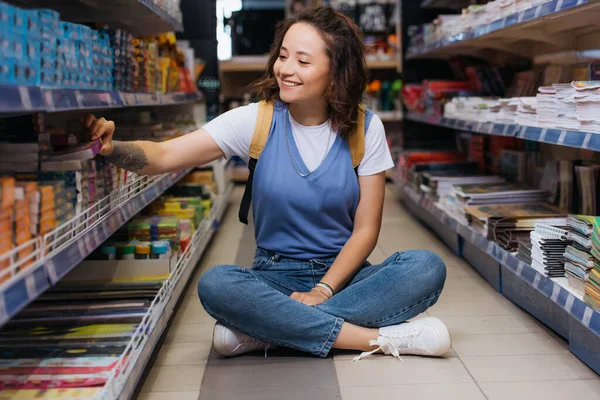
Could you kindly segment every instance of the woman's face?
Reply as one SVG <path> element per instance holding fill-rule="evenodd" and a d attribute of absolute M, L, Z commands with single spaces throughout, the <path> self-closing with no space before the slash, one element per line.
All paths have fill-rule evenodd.
<path fill-rule="evenodd" d="M 317 30 L 310 25 L 303 23 L 295 23 L 287 32 L 283 41 L 279 56 L 274 65 L 273 70 L 279 86 L 281 100 L 287 103 L 321 103 L 326 90 L 330 83 L 330 61 L 326 51 L 326 44 Z"/>

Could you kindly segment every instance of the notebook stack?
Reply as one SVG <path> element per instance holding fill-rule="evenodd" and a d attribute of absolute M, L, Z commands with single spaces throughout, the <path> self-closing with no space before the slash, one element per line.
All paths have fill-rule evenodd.
<path fill-rule="evenodd" d="M 557 113 L 556 122 L 556 127 L 569 130 L 578 130 L 580 125 L 579 121 L 577 118 L 577 104 L 574 96 L 576 93 L 576 89 L 569 84 L 554 84 L 553 86 L 556 91 L 556 109 Z"/>
<path fill-rule="evenodd" d="M 491 183 L 475 184 L 455 185 L 457 199 L 465 205 L 463 206 L 472 205 L 503 204 L 520 204 L 541 203 L 545 201 L 548 195 L 544 190 L 532 189 L 524 185 L 507 182 L 501 183 Z"/>
<path fill-rule="evenodd" d="M 593 226 L 591 255 L 593 259 L 594 263 L 593 267 L 590 271 L 588 281 L 586 282 L 585 295 L 585 299 L 588 304 L 598 311 L 600 311 L 600 217 L 596 217 Z"/>
<path fill-rule="evenodd" d="M 594 250 L 594 254 L 598 254 L 598 246 L 594 249 L 593 242 L 593 233 L 599 229 L 600 217 L 577 215 L 570 215 L 567 220 L 569 232 L 569 239 L 573 240 L 572 247 L 567 248 L 565 256 L 569 263 L 574 265 L 577 269 L 573 270 L 575 277 L 568 276 L 570 286 L 575 288 L 576 292 L 581 293 L 581 280 L 576 278 L 587 277 L 584 287 L 584 298 L 585 302 L 597 310 L 600 310 L 600 271 L 597 267 L 600 261 L 594 257 L 591 250 Z"/>
<path fill-rule="evenodd" d="M 470 224 L 480 231 L 487 238 L 496 242 L 503 248 L 512 252 L 517 252 L 519 245 L 519 239 L 528 239 L 536 224 L 541 223 L 554 226 L 565 226 L 565 216 L 558 208 L 540 202 L 535 204 L 514 204 L 471 206 L 465 207 L 465 212 L 469 220 Z"/>
<path fill-rule="evenodd" d="M 556 98 L 556 89 L 551 86 L 546 86 L 544 87 L 540 87 L 537 96 L 537 105 L 538 125 L 544 127 L 554 127 L 556 123 L 557 110 L 555 96 Z"/>
<path fill-rule="evenodd" d="M 576 116 L 580 123 L 579 130 L 587 132 L 600 133 L 600 84 L 595 81 L 593 82 L 573 82 L 572 85 L 576 90 L 574 97 L 576 104 Z"/>
<path fill-rule="evenodd" d="M 522 97 L 518 99 L 519 101 L 517 111 L 516 123 L 520 125 L 531 126 L 536 126 L 538 118 L 537 113 L 537 101 L 536 97 Z"/>
<path fill-rule="evenodd" d="M 565 277 L 565 249 L 571 242 L 568 238 L 569 232 L 564 226 L 560 227 L 551 226 L 546 224 L 536 224 L 535 229 L 530 235 L 532 247 L 531 254 L 531 266 L 548 277 Z"/>

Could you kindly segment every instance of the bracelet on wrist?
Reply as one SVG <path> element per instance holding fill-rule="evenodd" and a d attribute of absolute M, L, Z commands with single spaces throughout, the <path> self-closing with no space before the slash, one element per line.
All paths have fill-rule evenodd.
<path fill-rule="evenodd" d="M 329 299 L 331 298 L 331 297 L 327 291 L 321 288 L 315 286 L 315 287 L 312 288 L 311 291 L 315 291 L 320 293 Z"/>
<path fill-rule="evenodd" d="M 316 284 L 316 287 L 320 287 L 326 290 L 330 295 L 330 297 L 333 297 L 335 294 L 335 292 L 331 286 L 326 283 L 322 282 L 320 282 Z"/>

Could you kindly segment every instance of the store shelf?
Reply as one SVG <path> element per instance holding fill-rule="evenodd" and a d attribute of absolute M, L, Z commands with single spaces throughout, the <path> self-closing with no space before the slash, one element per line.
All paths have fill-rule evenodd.
<path fill-rule="evenodd" d="M 235 56 L 228 60 L 220 61 L 219 67 L 221 72 L 261 72 L 265 70 L 268 62 L 268 55 L 258 56 Z M 369 69 L 396 69 L 398 66 L 398 62 L 394 59 L 390 60 L 375 60 L 367 61 L 367 65 Z"/>
<path fill-rule="evenodd" d="M 147 313 L 127 348 L 116 365 L 112 375 L 99 398 L 104 400 L 109 399 L 128 399 L 132 397 L 147 364 L 160 338 L 164 332 L 173 313 L 180 297 L 194 271 L 196 265 L 202 256 L 218 227 L 227 208 L 233 186 L 230 185 L 224 193 L 216 199 L 210 215 L 196 232 L 189 247 L 180 259 L 170 277 L 165 283 Z"/>
<path fill-rule="evenodd" d="M 600 374 L 600 352 L 597 351 L 600 345 L 600 313 L 587 305 L 581 298 L 570 291 L 558 280 L 548 278 L 528 264 L 518 259 L 512 254 L 502 248 L 494 242 L 487 239 L 469 227 L 461 224 L 441 210 L 428 200 L 407 185 L 397 184 L 403 193 L 403 199 L 409 210 L 414 210 L 418 217 L 429 225 L 433 225 L 437 223 L 454 232 L 466 243 L 471 244 L 498 263 L 502 269 L 498 270 L 500 286 L 499 290 L 528 311 L 532 310 L 535 316 L 548 324 L 568 340 L 572 329 L 583 330 L 591 335 L 593 343 L 587 343 L 587 349 L 595 349 L 589 354 L 576 354 L 579 358 L 588 357 L 584 361 Z M 520 299 L 512 298 L 512 293 L 519 293 Z M 562 322 L 557 326 L 553 326 L 553 322 L 558 320 Z M 578 324 L 574 328 L 570 321 L 574 321 Z M 505 280 L 503 274 L 511 273 Z M 582 345 L 576 341 L 575 346 Z M 539 302 L 547 302 L 540 306 Z"/>
<path fill-rule="evenodd" d="M 14 0 L 15 3 L 30 7 L 49 8 L 60 12 L 62 20 L 71 22 L 86 23 L 92 18 L 95 23 L 107 24 L 112 27 L 125 29 L 136 36 L 150 36 L 170 31 L 183 31 L 183 23 L 165 11 L 162 7 L 150 0 Z"/>
<path fill-rule="evenodd" d="M 407 52 L 407 58 L 448 57 L 465 52 L 469 54 L 479 49 L 489 48 L 523 56 L 532 57 L 538 54 L 555 52 L 563 48 L 574 48 L 572 37 L 577 36 L 575 30 L 584 26 L 595 26 L 597 21 L 597 15 L 588 11 L 597 8 L 600 4 L 599 0 L 552 0 L 545 3 L 478 27 L 471 30 L 447 37 L 437 42 L 420 47 L 410 46 Z M 589 31 L 581 32 L 587 40 Z M 527 45 L 522 41 L 529 41 L 536 46 Z M 560 34 L 568 31 L 569 35 Z"/>
<path fill-rule="evenodd" d="M 600 134 L 596 133 L 547 128 L 528 126 L 523 126 L 515 124 L 508 124 L 488 123 L 445 118 L 437 116 L 428 116 L 416 113 L 408 113 L 406 117 L 407 120 L 415 121 L 462 131 L 483 134 L 516 137 L 527 140 L 540 142 L 595 151 L 600 151 Z"/>
<path fill-rule="evenodd" d="M 36 250 L 29 258 L 35 262 L 28 266 L 23 266 L 23 260 L 13 263 L 1 274 L 9 279 L 0 286 L 0 327 L 51 286 L 55 284 L 116 231 L 121 226 L 185 175 L 188 171 L 153 177 L 142 177 L 119 189 L 115 193 L 96 203 L 83 213 L 66 222 L 44 236 L 25 245 L 34 245 Z M 16 249 L 0 257 L 0 261 L 10 260 L 19 249 Z"/>
<path fill-rule="evenodd" d="M 91 109 L 101 109 L 146 106 L 162 106 L 182 104 L 200 101 L 203 97 L 200 92 L 181 93 L 129 93 L 113 91 L 80 90 L 68 89 L 56 89 L 19 86 L 0 86 L 0 114 L 36 112 L 55 112 Z"/>
<path fill-rule="evenodd" d="M 437 8 L 454 9 L 459 10 L 466 7 L 470 4 L 469 0 L 422 0 L 421 5 L 422 8 Z"/>

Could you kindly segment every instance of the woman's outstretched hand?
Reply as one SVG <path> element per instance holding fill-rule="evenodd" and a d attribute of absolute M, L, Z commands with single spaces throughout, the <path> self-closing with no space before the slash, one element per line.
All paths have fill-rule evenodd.
<path fill-rule="evenodd" d="M 325 302 L 325 301 L 329 300 L 329 296 L 323 292 L 317 289 L 314 289 L 309 292 L 295 292 L 291 294 L 291 298 L 300 302 L 306 305 L 311 306 L 318 305 Z"/>
<path fill-rule="evenodd" d="M 106 156 L 112 153 L 113 147 L 112 139 L 115 131 L 115 123 L 104 118 L 96 119 L 95 115 L 89 114 L 81 119 L 81 121 L 87 129 L 91 140 L 101 139 L 103 144 L 99 154 Z"/>

